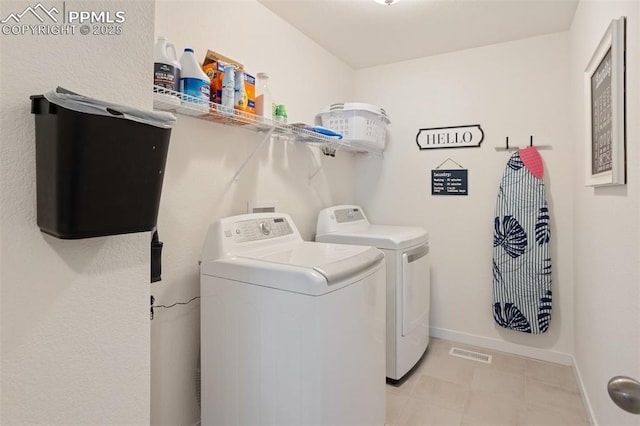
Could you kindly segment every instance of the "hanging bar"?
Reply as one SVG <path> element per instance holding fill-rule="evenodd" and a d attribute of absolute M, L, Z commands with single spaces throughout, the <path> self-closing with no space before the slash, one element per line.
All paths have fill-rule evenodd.
<path fill-rule="evenodd" d="M 516 151 L 520 149 L 520 147 L 518 146 L 509 146 L 509 138 L 507 135 L 505 143 L 505 147 L 494 147 L 495 151 Z M 539 150 L 551 150 L 553 146 L 549 145 L 536 145 L 535 148 Z M 534 147 L 533 142 L 533 137 L 531 134 L 530 139 L 529 147 Z"/>

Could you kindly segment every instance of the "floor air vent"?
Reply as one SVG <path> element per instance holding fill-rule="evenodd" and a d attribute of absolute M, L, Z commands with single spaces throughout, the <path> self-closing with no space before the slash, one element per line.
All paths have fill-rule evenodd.
<path fill-rule="evenodd" d="M 462 349 L 456 347 L 452 347 L 449 353 L 451 355 L 471 360 L 486 363 L 491 363 L 492 357 L 493 356 L 477 352 Z"/>

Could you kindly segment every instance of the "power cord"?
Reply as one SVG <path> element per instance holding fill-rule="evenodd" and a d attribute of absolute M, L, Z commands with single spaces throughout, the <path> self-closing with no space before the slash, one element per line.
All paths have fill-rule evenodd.
<path fill-rule="evenodd" d="M 154 308 L 163 308 L 168 309 L 176 306 L 177 305 L 186 305 L 194 301 L 195 300 L 200 299 L 200 296 L 192 297 L 189 301 L 185 302 L 176 302 L 170 305 L 154 305 L 155 301 L 155 300 L 154 296 L 151 296 L 150 318 L 152 321 L 154 317 Z"/>

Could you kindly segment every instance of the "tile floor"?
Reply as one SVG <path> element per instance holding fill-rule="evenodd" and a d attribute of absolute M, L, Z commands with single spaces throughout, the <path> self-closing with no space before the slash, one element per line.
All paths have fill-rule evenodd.
<path fill-rule="evenodd" d="M 494 426 L 588 426 L 589 422 L 572 368 L 489 350 L 432 338 L 426 355 L 409 379 L 399 386 L 387 385 L 387 425 L 454 426 L 489 425 Z M 492 355 L 492 363 L 488 364 L 449 355 L 451 346 Z"/>

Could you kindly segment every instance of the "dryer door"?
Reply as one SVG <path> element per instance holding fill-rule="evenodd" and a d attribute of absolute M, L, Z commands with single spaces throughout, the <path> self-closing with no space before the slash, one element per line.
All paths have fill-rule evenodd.
<path fill-rule="evenodd" d="M 402 258 L 402 335 L 407 336 L 423 322 L 426 328 L 428 322 L 430 289 L 429 264 L 428 257 L 429 247 L 426 243 L 417 247 L 411 249 L 403 253 Z"/>

